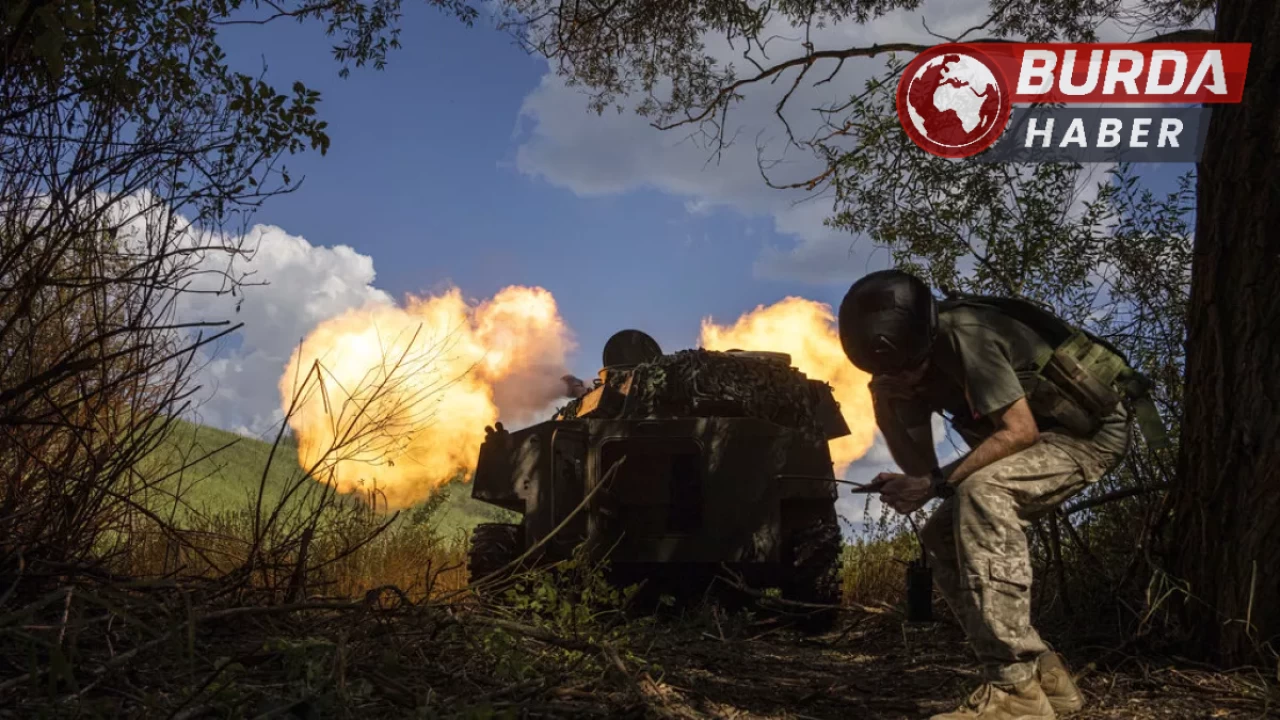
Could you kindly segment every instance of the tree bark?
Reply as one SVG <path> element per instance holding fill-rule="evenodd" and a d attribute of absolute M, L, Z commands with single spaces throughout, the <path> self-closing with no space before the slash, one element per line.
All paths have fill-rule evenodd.
<path fill-rule="evenodd" d="M 1280 650 L 1280 3 L 1275 0 L 1220 0 L 1216 27 L 1219 41 L 1253 44 L 1242 104 L 1215 106 L 1198 175 L 1198 207 L 1188 328 L 1186 392 L 1172 525 L 1177 542 L 1169 567 L 1174 577 L 1188 584 L 1189 597 L 1181 609 L 1191 631 L 1191 649 L 1203 657 L 1227 664 L 1254 661 Z"/>

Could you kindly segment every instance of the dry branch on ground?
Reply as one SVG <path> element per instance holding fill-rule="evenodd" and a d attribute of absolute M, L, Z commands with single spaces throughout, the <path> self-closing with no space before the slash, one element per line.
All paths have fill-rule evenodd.
<path fill-rule="evenodd" d="M 591 625 L 572 632 L 545 617 L 461 598 L 449 603 L 414 603 L 390 587 L 358 601 L 308 601 L 278 605 L 217 607 L 192 604 L 202 587 L 173 582 L 126 587 L 81 578 L 5 612 L 0 620 L 0 717 L 69 716 L 204 718 L 280 713 L 280 717 L 462 716 L 611 717 L 908 718 L 942 710 L 968 691 L 977 679 L 961 633 L 949 622 L 909 625 L 894 613 L 845 612 L 839 625 L 824 637 L 807 637 L 792 631 L 785 616 L 703 610 L 678 618 L 615 622 L 613 635 Z M 1258 718 L 1280 706 L 1276 679 L 1257 669 L 1215 672 L 1176 658 L 1136 657 L 1117 650 L 1067 644 L 1063 648 L 1075 666 L 1090 704 L 1079 718 Z M 25 668 L 30 659 L 12 651 L 23 640 L 40 646 L 48 661 Z"/>

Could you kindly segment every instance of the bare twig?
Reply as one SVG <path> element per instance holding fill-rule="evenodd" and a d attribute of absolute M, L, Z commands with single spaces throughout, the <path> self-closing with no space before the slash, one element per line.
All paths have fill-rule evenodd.
<path fill-rule="evenodd" d="M 1168 488 L 1167 483 L 1155 486 L 1145 487 L 1127 488 L 1110 492 L 1103 495 L 1078 502 L 1064 509 L 1061 514 L 1068 517 L 1079 512 L 1123 499 L 1145 494 L 1159 492 Z"/>

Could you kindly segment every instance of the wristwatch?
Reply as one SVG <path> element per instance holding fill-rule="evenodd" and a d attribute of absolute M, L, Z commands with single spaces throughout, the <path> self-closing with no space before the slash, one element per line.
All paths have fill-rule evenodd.
<path fill-rule="evenodd" d="M 931 488 L 935 497 L 946 499 L 954 495 L 955 489 L 952 485 L 948 483 L 946 478 L 942 471 L 939 467 L 935 467 L 930 471 Z"/>

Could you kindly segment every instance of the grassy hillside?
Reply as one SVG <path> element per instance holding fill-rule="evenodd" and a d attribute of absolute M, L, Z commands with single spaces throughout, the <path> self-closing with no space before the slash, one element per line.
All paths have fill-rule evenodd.
<path fill-rule="evenodd" d="M 178 421 L 166 444 L 147 459 L 148 469 L 169 471 L 186 466 L 185 471 L 166 482 L 170 491 L 180 490 L 185 501 L 196 509 L 207 512 L 247 507 L 255 496 L 271 451 L 269 443 L 206 426 Z M 504 511 L 470 497 L 471 485 L 458 479 L 448 484 L 440 491 L 445 495 L 442 506 L 433 514 L 439 530 L 449 534 L 462 530 L 470 530 L 477 523 L 502 519 Z M 269 503 L 277 500 L 283 488 L 300 474 L 295 445 L 282 443 L 277 449 L 266 478 L 266 497 Z"/>

